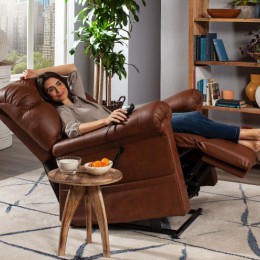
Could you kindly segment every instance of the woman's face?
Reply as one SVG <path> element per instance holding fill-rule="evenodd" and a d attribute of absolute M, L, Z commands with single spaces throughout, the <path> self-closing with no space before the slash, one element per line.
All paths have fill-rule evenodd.
<path fill-rule="evenodd" d="M 44 87 L 45 91 L 49 96 L 52 99 L 56 101 L 64 103 L 68 98 L 68 91 L 66 87 L 59 79 L 55 78 L 52 77 L 45 81 L 45 83 Z"/>

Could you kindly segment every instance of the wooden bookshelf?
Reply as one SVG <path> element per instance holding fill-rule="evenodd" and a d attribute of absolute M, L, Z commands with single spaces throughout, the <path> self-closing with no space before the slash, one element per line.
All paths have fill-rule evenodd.
<path fill-rule="evenodd" d="M 208 22 L 208 23 L 213 22 L 217 22 L 234 23 L 260 23 L 260 19 L 256 18 L 252 19 L 244 18 L 209 18 L 199 17 L 195 17 L 194 20 L 194 22 Z"/>
<path fill-rule="evenodd" d="M 219 23 L 218 27 L 221 28 L 223 23 L 223 29 L 226 23 L 238 23 L 242 24 L 241 26 L 239 24 L 231 30 L 236 30 L 237 26 L 243 27 L 243 24 L 243 23 L 260 25 L 260 18 L 220 18 L 210 18 L 207 13 L 207 9 L 210 8 L 210 0 L 189 0 L 189 60 L 189 79 L 188 83 L 190 88 L 196 88 L 196 68 L 204 66 L 228 66 L 250 68 L 255 69 L 259 69 L 259 75 L 260 73 L 260 64 L 256 62 L 252 61 L 231 60 L 227 61 L 196 61 L 194 58 L 194 35 L 203 35 L 209 32 L 210 24 L 213 23 Z M 226 107 L 206 106 L 203 107 L 205 112 L 210 111 L 208 110 L 225 111 L 253 114 L 260 115 L 260 108 L 254 107 L 249 105 L 244 108 L 230 108 Z M 238 91 L 242 91 L 239 88 Z"/>
<path fill-rule="evenodd" d="M 247 105 L 247 107 L 241 108 L 230 108 L 226 107 L 210 106 L 203 106 L 203 109 L 206 110 L 211 110 L 222 111 L 226 111 L 242 113 L 259 114 L 260 114 L 260 108 L 257 108 L 250 105 Z"/>
<path fill-rule="evenodd" d="M 260 63 L 253 62 L 239 61 L 195 61 L 194 64 L 196 66 L 202 65 L 211 66 L 228 66 L 245 67 L 260 68 Z"/>

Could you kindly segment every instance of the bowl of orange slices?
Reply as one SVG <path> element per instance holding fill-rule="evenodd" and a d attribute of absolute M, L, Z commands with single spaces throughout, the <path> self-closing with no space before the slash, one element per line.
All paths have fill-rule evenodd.
<path fill-rule="evenodd" d="M 86 163 L 84 166 L 87 172 L 94 175 L 101 175 L 107 173 L 111 168 L 113 164 L 114 163 L 110 160 L 106 158 L 102 158 L 101 160 L 98 160 Z"/>

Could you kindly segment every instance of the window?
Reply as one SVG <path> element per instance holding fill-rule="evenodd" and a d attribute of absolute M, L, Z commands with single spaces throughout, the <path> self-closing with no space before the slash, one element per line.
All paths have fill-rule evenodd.
<path fill-rule="evenodd" d="M 13 62 L 12 71 L 12 75 L 20 74 L 25 68 L 41 68 L 54 65 L 55 59 L 55 0 L 0 0 L 0 29 L 6 32 L 7 34 L 9 45 L 9 50 L 7 60 Z M 65 22 L 62 19 L 58 22 Z M 62 0 L 56 0 L 56 2 L 60 1 Z"/>

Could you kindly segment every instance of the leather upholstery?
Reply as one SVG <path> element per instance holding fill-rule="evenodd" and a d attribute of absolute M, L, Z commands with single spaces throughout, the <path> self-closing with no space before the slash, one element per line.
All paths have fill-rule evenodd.
<path fill-rule="evenodd" d="M 236 175 L 240 177 L 244 176 L 250 168 L 251 169 L 256 163 L 256 156 L 254 152 L 250 149 L 242 145 L 225 140 L 219 139 L 208 139 L 201 136 L 196 135 L 192 134 L 187 134 L 175 133 L 175 137 L 176 141 L 178 147 L 187 148 L 199 148 L 204 154 L 205 162 L 209 163 L 208 157 L 220 162 L 217 164 L 213 163 L 213 165 L 218 167 L 232 174 Z M 233 170 L 227 170 L 227 166 L 229 163 Z"/>
<path fill-rule="evenodd" d="M 10 84 L 0 90 L 0 118 L 11 130 L 32 152 L 43 164 L 46 171 L 56 168 L 55 158 L 64 155 L 74 155 L 82 157 L 82 163 L 107 157 L 113 160 L 118 154 L 120 148 L 124 150 L 116 167 L 123 172 L 123 179 L 119 182 L 102 188 L 109 223 L 134 221 L 146 219 L 188 214 L 190 208 L 190 204 L 179 154 L 182 150 L 195 149 L 199 159 L 209 164 L 211 172 L 203 183 L 213 185 L 217 182 L 215 167 L 216 166 L 240 177 L 244 176 L 256 162 L 255 154 L 248 148 L 226 141 L 214 139 L 210 140 L 199 136 L 187 134 L 174 134 L 171 127 L 171 112 L 202 110 L 202 96 L 197 90 L 187 90 L 163 101 L 155 101 L 136 109 L 125 123 L 103 128 L 72 139 L 65 138 L 61 132 L 61 121 L 55 109 L 41 99 L 36 89 L 34 80 L 21 80 Z M 64 205 L 68 187 L 53 185 L 54 190 L 59 199 L 61 212 Z M 85 225 L 85 218 L 82 204 L 78 210 L 73 221 L 74 225 Z"/>
<path fill-rule="evenodd" d="M 216 139 L 208 139 L 197 135 L 191 134 L 175 133 L 175 136 L 177 147 L 182 148 L 196 148 L 200 149 L 203 153 L 202 161 L 217 167 L 234 175 L 240 177 L 244 177 L 249 170 L 257 163 L 257 159 L 255 153 L 250 149 L 242 145 L 231 142 L 226 140 Z M 197 90 L 193 89 L 179 93 L 176 95 L 168 98 L 163 101 L 167 102 L 171 107 L 173 112 L 187 112 L 196 110 L 198 111 L 202 111 L 202 96 Z"/>

